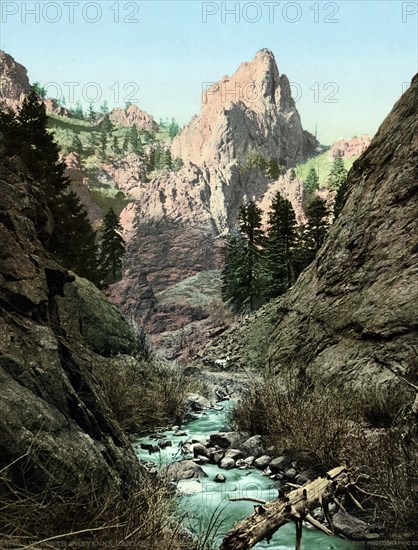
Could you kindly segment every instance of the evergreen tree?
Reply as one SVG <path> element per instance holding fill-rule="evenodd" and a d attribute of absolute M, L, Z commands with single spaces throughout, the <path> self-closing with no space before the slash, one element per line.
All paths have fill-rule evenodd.
<path fill-rule="evenodd" d="M 96 122 L 96 114 L 94 110 L 93 103 L 90 103 L 88 109 L 88 113 L 87 117 L 90 123 L 93 124 Z"/>
<path fill-rule="evenodd" d="M 114 136 L 113 139 L 112 149 L 115 155 L 120 155 L 121 153 L 122 152 L 120 147 L 119 146 L 119 142 L 117 136 Z"/>
<path fill-rule="evenodd" d="M 261 252 L 263 241 L 263 234 L 261 228 L 261 210 L 256 206 L 255 202 L 251 201 L 241 206 L 238 217 L 239 234 L 231 237 L 228 243 L 226 262 L 222 277 L 222 292 L 224 299 L 234 311 L 252 311 L 261 305 Z"/>
<path fill-rule="evenodd" d="M 126 134 L 123 140 L 122 147 L 122 152 L 125 156 L 127 154 L 129 146 L 129 136 L 127 135 Z"/>
<path fill-rule="evenodd" d="M 83 108 L 80 102 L 81 101 L 77 101 L 74 108 L 72 109 L 71 110 L 75 118 L 82 120 L 84 119 L 84 115 Z"/>
<path fill-rule="evenodd" d="M 110 120 L 109 114 L 106 113 L 103 118 L 102 122 L 101 123 L 101 130 L 107 134 L 111 133 L 113 129 L 113 125 L 111 121 Z"/>
<path fill-rule="evenodd" d="M 317 173 L 314 167 L 311 167 L 308 173 L 305 183 L 305 190 L 311 193 L 319 189 L 319 178 Z"/>
<path fill-rule="evenodd" d="M 104 218 L 102 236 L 100 244 L 100 262 L 101 268 L 105 276 L 111 276 L 111 281 L 115 282 L 122 266 L 122 258 L 125 252 L 125 245 L 121 235 L 122 229 L 118 217 L 111 207 Z"/>
<path fill-rule="evenodd" d="M 41 185 L 44 191 L 54 222 L 54 228 L 51 236 L 39 232 L 39 237 L 49 251 L 58 256 L 64 266 L 69 269 L 73 269 L 79 274 L 96 281 L 96 252 L 95 235 L 88 220 L 86 212 L 77 195 L 69 190 L 69 181 L 65 175 L 66 166 L 59 158 L 59 149 L 53 139 L 53 135 L 47 129 L 48 118 L 46 114 L 45 106 L 39 99 L 38 95 L 33 90 L 25 99 L 17 115 L 6 113 L 0 115 L 0 134 L 5 153 L 9 155 L 18 155 L 26 166 L 28 170 Z"/>
<path fill-rule="evenodd" d="M 46 97 L 46 89 L 37 81 L 36 83 L 35 81 L 31 87 L 31 88 L 35 93 L 38 96 L 42 99 L 45 99 Z"/>
<path fill-rule="evenodd" d="M 347 178 L 343 180 L 338 188 L 335 199 L 334 207 L 333 211 L 334 215 L 334 219 L 337 219 L 344 205 L 348 186 L 348 182 Z"/>
<path fill-rule="evenodd" d="M 344 184 L 347 178 L 347 171 L 345 167 L 343 158 L 340 156 L 336 156 L 333 162 L 333 166 L 329 175 L 328 180 L 329 189 L 334 191 L 338 191 L 339 187 Z"/>
<path fill-rule="evenodd" d="M 306 229 L 304 237 L 305 260 L 307 266 L 315 258 L 316 254 L 322 245 L 329 229 L 329 213 L 324 200 L 317 196 L 308 207 L 307 210 L 307 220 Z"/>
<path fill-rule="evenodd" d="M 143 149 L 141 140 L 138 134 L 138 131 L 136 125 L 133 125 L 129 130 L 129 141 L 132 152 L 133 152 L 139 156 L 143 155 Z"/>
<path fill-rule="evenodd" d="M 108 106 L 108 102 L 106 101 L 104 101 L 102 105 L 100 107 L 100 111 L 105 114 L 109 112 Z"/>
<path fill-rule="evenodd" d="M 175 119 L 176 118 L 173 118 L 169 126 L 169 137 L 171 138 L 171 142 L 173 140 L 175 136 L 179 133 L 180 129 L 179 125 L 178 124 Z"/>
<path fill-rule="evenodd" d="M 264 298 L 269 299 L 275 297 L 284 293 L 295 281 L 295 270 L 293 264 L 293 256 L 296 240 L 297 225 L 295 215 L 291 203 L 282 197 L 278 191 L 274 197 L 269 217 L 267 238 L 265 243 L 264 256 L 264 271 L 265 275 L 264 284 Z"/>
<path fill-rule="evenodd" d="M 71 148 L 72 150 L 81 156 L 83 152 L 83 149 L 81 141 L 78 135 L 76 134 L 74 134 L 72 141 Z"/>

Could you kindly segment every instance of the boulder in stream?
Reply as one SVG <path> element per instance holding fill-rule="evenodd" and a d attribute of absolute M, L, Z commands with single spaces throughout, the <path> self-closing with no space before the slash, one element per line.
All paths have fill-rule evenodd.
<path fill-rule="evenodd" d="M 224 475 L 225 474 L 220 473 L 216 475 L 214 479 L 214 482 L 219 483 L 225 483 L 226 479 Z"/>
<path fill-rule="evenodd" d="M 212 408 L 212 404 L 209 400 L 202 396 L 198 394 L 189 394 L 187 397 L 187 403 L 190 409 L 195 412 L 200 412 L 200 411 Z"/>
<path fill-rule="evenodd" d="M 235 467 L 235 460 L 231 458 L 224 457 L 220 462 L 219 465 L 220 468 L 225 469 L 231 469 Z"/>
<path fill-rule="evenodd" d="M 258 469 L 262 469 L 263 470 L 268 467 L 273 458 L 268 455 L 262 455 L 262 456 L 255 459 L 254 462 L 254 467 Z"/>
<path fill-rule="evenodd" d="M 206 477 L 205 473 L 201 467 L 193 461 L 189 460 L 185 460 L 171 463 L 165 470 L 165 474 L 168 480 L 175 482 L 186 479 L 196 479 Z"/>
<path fill-rule="evenodd" d="M 263 454 L 263 450 L 262 437 L 258 434 L 247 439 L 240 447 L 246 456 L 253 456 L 258 457 Z"/>

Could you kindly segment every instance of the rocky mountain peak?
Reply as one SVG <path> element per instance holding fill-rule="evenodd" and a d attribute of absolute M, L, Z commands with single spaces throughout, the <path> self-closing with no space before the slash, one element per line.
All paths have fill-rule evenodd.
<path fill-rule="evenodd" d="M 232 76 L 225 76 L 217 82 L 209 86 L 203 91 L 201 113 L 190 122 L 175 139 L 172 146 L 173 156 L 200 166 L 214 163 L 226 165 L 234 161 L 245 159 L 251 149 L 258 149 L 267 156 L 283 161 L 289 166 L 306 159 L 314 150 L 317 144 L 315 138 L 303 129 L 298 111 L 292 97 L 289 81 L 285 75 L 280 75 L 274 56 L 271 51 L 264 49 L 258 52 L 252 61 L 242 63 Z"/>

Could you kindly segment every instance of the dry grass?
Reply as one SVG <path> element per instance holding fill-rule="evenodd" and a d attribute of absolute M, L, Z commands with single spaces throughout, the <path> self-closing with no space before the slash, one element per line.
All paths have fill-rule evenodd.
<path fill-rule="evenodd" d="M 95 373 L 105 392 L 108 401 L 119 423 L 125 431 L 133 433 L 140 433 L 156 427 L 162 427 L 180 422 L 187 411 L 186 404 L 187 393 L 192 393 L 200 390 L 199 382 L 192 377 L 185 375 L 183 369 L 163 363 L 156 360 L 148 362 L 140 361 L 125 356 L 121 356 L 97 369 Z"/>
<path fill-rule="evenodd" d="M 237 405 L 232 414 L 232 422 L 237 428 L 266 436 L 270 445 L 274 446 L 279 454 L 286 450 L 302 461 L 321 470 L 327 470 L 344 460 L 356 428 L 345 413 L 345 408 L 332 389 L 326 387 L 319 389 L 298 383 L 288 383 L 285 392 L 275 379 L 269 376 L 260 382 L 257 382 L 244 401 Z"/>
<path fill-rule="evenodd" d="M 278 454 L 286 450 L 308 466 L 323 470 L 345 463 L 359 476 L 361 486 L 369 495 L 363 493 L 359 495 L 366 509 L 364 518 L 383 529 L 387 536 L 392 535 L 397 536 L 397 548 L 401 548 L 398 541 L 404 540 L 407 549 L 410 540 L 418 537 L 416 515 L 418 504 L 418 435 L 417 420 L 411 411 L 414 395 L 407 386 L 385 391 L 380 388 L 367 395 L 345 395 L 330 388 L 317 388 L 304 384 L 288 383 L 285 391 L 273 375 L 268 375 L 260 382 L 256 383 L 232 413 L 232 422 L 236 428 L 264 435 L 268 444 L 274 446 Z"/>
<path fill-rule="evenodd" d="M 48 471 L 48 480 L 44 479 L 37 489 L 33 484 L 32 474 L 42 460 L 33 444 L 27 453 L 0 471 L 0 547 L 33 549 L 77 546 L 101 548 L 120 548 L 129 547 L 137 549 L 189 550 L 195 546 L 183 537 L 176 515 L 176 505 L 173 495 L 164 483 L 144 472 L 133 473 L 128 494 L 123 494 L 116 485 L 100 486 L 80 484 L 69 491 L 61 478 L 61 487 L 54 472 Z"/>

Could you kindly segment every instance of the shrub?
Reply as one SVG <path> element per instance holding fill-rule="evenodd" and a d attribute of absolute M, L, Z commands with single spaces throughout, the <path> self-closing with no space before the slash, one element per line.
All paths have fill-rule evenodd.
<path fill-rule="evenodd" d="M 126 356 L 119 356 L 99 366 L 95 372 L 104 391 L 107 399 L 119 423 L 125 431 L 139 433 L 160 426 L 180 422 L 187 411 L 186 404 L 187 394 L 196 391 L 197 381 L 185 375 L 182 369 L 166 364 L 155 359 L 151 362 L 139 361 Z"/>
<path fill-rule="evenodd" d="M 288 382 L 284 388 L 275 378 L 266 377 L 263 381 L 257 383 L 244 400 L 235 409 L 232 414 L 232 422 L 237 428 L 266 436 L 269 443 L 280 453 L 285 449 L 310 466 L 325 470 L 334 466 L 344 460 L 348 446 L 354 434 L 355 427 L 345 413 L 345 408 L 332 389 L 327 387 L 316 388 L 301 382 Z"/>

